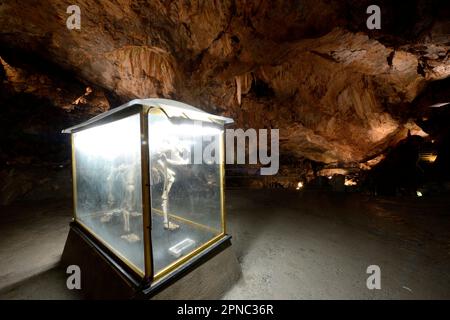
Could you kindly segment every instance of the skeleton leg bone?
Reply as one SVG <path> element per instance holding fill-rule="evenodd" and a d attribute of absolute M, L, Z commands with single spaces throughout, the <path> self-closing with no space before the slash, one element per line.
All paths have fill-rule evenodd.
<path fill-rule="evenodd" d="M 167 168 L 167 166 L 164 166 L 165 171 L 164 180 L 164 184 L 162 196 L 162 206 L 164 217 L 164 228 L 168 230 L 174 230 L 179 228 L 179 225 L 169 221 L 168 216 L 168 206 L 169 196 L 170 190 L 175 180 L 175 172 Z"/>
<path fill-rule="evenodd" d="M 130 232 L 130 225 L 129 221 L 130 217 L 130 212 L 127 210 L 123 210 L 122 212 L 124 223 L 124 231 L 128 233 Z"/>
<path fill-rule="evenodd" d="M 124 232 L 127 234 L 122 235 L 121 238 L 131 243 L 136 242 L 140 240 L 140 237 L 134 233 L 131 232 L 130 223 L 130 216 L 136 216 L 137 213 L 132 211 L 133 207 L 134 199 L 134 194 L 135 188 L 134 184 L 129 184 L 127 187 L 127 191 L 125 197 L 122 214 L 124 223 Z"/>

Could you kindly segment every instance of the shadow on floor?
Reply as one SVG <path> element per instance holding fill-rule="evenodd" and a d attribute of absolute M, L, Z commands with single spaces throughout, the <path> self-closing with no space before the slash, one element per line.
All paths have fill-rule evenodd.
<path fill-rule="evenodd" d="M 52 300 L 56 299 L 61 300 L 61 299 L 68 300 L 77 300 L 82 299 L 82 295 L 76 290 L 69 290 L 66 285 L 67 275 L 61 267 L 55 267 L 53 268 L 38 274 L 7 287 L 0 291 L 0 299 L 5 300 Z"/>

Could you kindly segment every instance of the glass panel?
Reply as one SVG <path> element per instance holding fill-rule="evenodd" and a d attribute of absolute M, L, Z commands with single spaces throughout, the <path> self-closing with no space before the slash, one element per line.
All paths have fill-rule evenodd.
<path fill-rule="evenodd" d="M 149 116 L 149 140 L 151 188 L 153 261 L 155 274 L 218 235 L 222 233 L 221 196 L 220 159 L 220 147 L 223 127 L 213 123 L 187 120 L 178 120 L 170 119 L 159 109 L 150 109 Z M 202 159 L 203 153 L 211 155 L 212 158 Z"/>
<path fill-rule="evenodd" d="M 74 140 L 76 171 L 76 218 L 80 222 L 111 248 L 123 259 L 126 260 L 139 270 L 144 271 L 143 227 L 142 210 L 140 116 L 138 114 L 120 120 L 74 133 Z"/>

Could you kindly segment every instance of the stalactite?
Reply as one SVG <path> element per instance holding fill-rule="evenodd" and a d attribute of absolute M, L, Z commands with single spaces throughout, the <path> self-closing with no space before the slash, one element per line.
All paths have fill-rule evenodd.
<path fill-rule="evenodd" d="M 250 91 L 253 79 L 253 74 L 250 72 L 243 74 L 235 77 L 236 87 L 236 97 L 239 105 L 241 105 L 242 95 L 246 94 Z"/>

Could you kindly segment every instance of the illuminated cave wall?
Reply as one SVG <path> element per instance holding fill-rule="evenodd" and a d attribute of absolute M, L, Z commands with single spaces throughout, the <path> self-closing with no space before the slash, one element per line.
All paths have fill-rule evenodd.
<path fill-rule="evenodd" d="M 2 87 L 1 94 L 2 121 L 10 124 L 2 135 L 1 176 L 11 184 L 3 184 L 3 204 L 29 192 L 37 180 L 32 173 L 22 174 L 29 183 L 18 185 L 13 178 L 31 164 L 47 163 L 47 167 L 68 164 L 66 142 L 58 140 L 59 129 L 87 118 L 133 98 L 164 97 L 187 102 L 211 112 L 233 117 L 240 128 L 280 128 L 280 150 L 286 160 L 281 173 L 286 176 L 292 167 L 296 173 L 312 171 L 310 161 L 327 165 L 372 167 L 387 149 L 406 137 L 408 130 L 413 134 L 426 135 L 417 123 L 424 105 L 436 102 L 441 98 L 434 95 L 418 102 L 417 98 L 432 82 L 441 81 L 449 76 L 450 14 L 446 1 L 379 1 L 382 12 L 382 29 L 371 31 L 366 28 L 366 8 L 372 1 L 309 0 L 303 1 L 225 1 L 137 1 L 127 0 L 105 1 L 76 1 L 81 9 L 81 30 L 67 30 L 66 25 L 68 1 L 29 1 L 27 7 L 16 1 L 2 2 L 0 6 L 0 46 Z M 43 157 L 36 146 L 51 141 L 55 149 Z M 12 139 L 12 132 L 23 135 L 23 139 Z M 42 168 L 36 171 L 47 177 Z"/>

